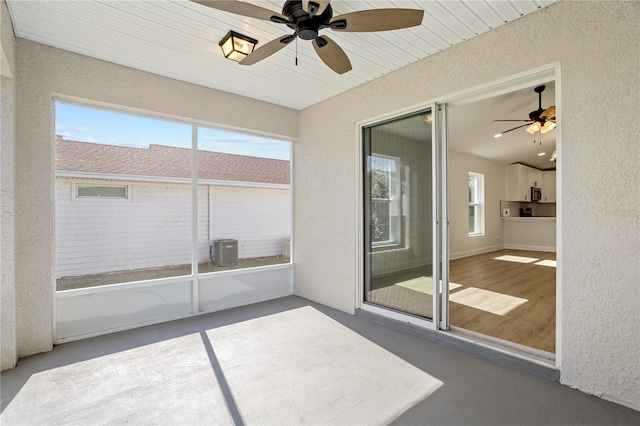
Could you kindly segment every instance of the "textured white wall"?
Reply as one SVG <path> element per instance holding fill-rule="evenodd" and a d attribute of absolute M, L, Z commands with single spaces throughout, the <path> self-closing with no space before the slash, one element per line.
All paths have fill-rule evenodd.
<path fill-rule="evenodd" d="M 53 115 L 52 96 L 59 94 L 230 126 L 268 133 L 286 138 L 297 138 L 297 111 L 139 71 L 20 39 L 17 39 L 17 115 L 16 168 L 16 284 L 18 355 L 23 356 L 49 350 L 52 346 L 53 267 L 54 263 L 53 224 L 54 198 Z M 243 119 L 247 116 L 251 117 L 250 122 Z"/>
<path fill-rule="evenodd" d="M 640 103 L 640 50 L 637 42 L 640 38 L 640 7 L 630 2 L 579 2 L 563 1 L 302 111 L 300 115 L 300 140 L 296 144 L 294 169 L 295 281 L 297 294 L 348 312 L 354 312 L 357 268 L 356 229 L 357 224 L 356 201 L 361 195 L 356 193 L 356 122 L 556 62 L 561 63 L 561 120 L 558 131 L 562 136 L 562 148 L 559 152 L 562 179 L 557 192 L 562 192 L 563 248 L 559 254 L 562 264 L 560 365 L 562 383 L 640 409 L 640 285 L 640 216 L 639 165 Z"/>
<path fill-rule="evenodd" d="M 0 235 L 0 282 L 1 288 L 0 369 L 3 370 L 14 367 L 17 360 L 16 341 L 15 271 L 14 230 L 14 210 L 15 186 L 14 182 L 16 106 L 15 91 L 15 41 L 11 22 L 7 7 L 4 0 L 0 4 L 1 32 L 0 45 L 3 57 L 2 72 L 0 92 L 0 115 L 1 119 L 0 128 Z M 8 70 L 3 69 L 6 65 Z"/>
<path fill-rule="evenodd" d="M 498 249 L 503 247 L 502 224 L 500 218 L 500 200 L 506 199 L 506 166 L 495 162 L 452 150 L 449 155 L 450 167 L 450 253 L 452 258 L 462 257 Z M 469 237 L 468 232 L 469 227 L 468 204 L 468 172 L 484 174 L 485 198 L 485 235 L 481 237 Z"/>

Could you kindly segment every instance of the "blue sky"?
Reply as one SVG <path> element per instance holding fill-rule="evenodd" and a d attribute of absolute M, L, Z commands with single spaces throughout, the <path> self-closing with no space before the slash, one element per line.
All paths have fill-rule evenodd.
<path fill-rule="evenodd" d="M 55 133 L 69 140 L 142 148 L 146 148 L 152 144 L 191 148 L 191 125 L 130 115 L 56 102 Z M 290 160 L 290 143 L 283 141 L 235 132 L 199 127 L 198 132 L 198 149 L 233 154 L 286 160 Z"/>

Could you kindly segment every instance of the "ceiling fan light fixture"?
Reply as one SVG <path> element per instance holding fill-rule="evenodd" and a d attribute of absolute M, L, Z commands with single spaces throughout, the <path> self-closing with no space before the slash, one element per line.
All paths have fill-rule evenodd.
<path fill-rule="evenodd" d="M 526 130 L 528 133 L 533 134 L 541 130 L 541 126 L 539 122 L 535 121 L 537 122 L 532 123 Z"/>
<path fill-rule="evenodd" d="M 556 127 L 556 123 L 550 121 L 546 121 L 542 127 L 541 129 L 541 133 L 544 134 L 552 130 Z"/>
<path fill-rule="evenodd" d="M 219 43 L 225 58 L 240 62 L 253 51 L 255 46 L 258 42 L 257 40 L 233 31 L 229 31 Z"/>

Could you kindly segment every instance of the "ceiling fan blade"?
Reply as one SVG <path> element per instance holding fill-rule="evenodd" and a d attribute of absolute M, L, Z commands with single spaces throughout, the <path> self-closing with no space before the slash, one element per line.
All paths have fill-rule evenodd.
<path fill-rule="evenodd" d="M 513 128 L 502 132 L 500 133 L 503 134 L 516 130 L 526 126 L 529 126 L 529 123 L 527 123 Z"/>
<path fill-rule="evenodd" d="M 340 46 L 327 36 L 320 36 L 313 41 L 313 46 L 320 59 L 330 68 L 335 72 L 339 74 L 343 74 L 351 70 L 352 68 L 351 64 L 347 56 Z"/>
<path fill-rule="evenodd" d="M 555 108 L 555 106 L 551 106 L 545 110 L 540 116 L 540 118 L 546 119 L 550 119 L 555 118 L 556 113 Z"/>
<path fill-rule="evenodd" d="M 321 15 L 329 4 L 331 0 L 302 0 L 302 6 L 303 10 L 307 12 L 312 17 L 317 15 Z"/>
<path fill-rule="evenodd" d="M 273 16 L 277 19 L 283 20 L 288 22 L 290 20 L 287 17 L 281 14 L 262 7 L 251 4 L 233 0 L 234 1 L 214 0 L 191 0 L 191 1 L 211 8 L 244 16 L 257 19 L 271 21 Z"/>
<path fill-rule="evenodd" d="M 252 65 L 272 55 L 280 50 L 293 40 L 295 39 L 295 35 L 286 35 L 275 39 L 271 41 L 259 48 L 255 50 L 238 63 L 241 65 Z"/>
<path fill-rule="evenodd" d="M 344 14 L 334 17 L 331 21 L 328 27 L 336 31 L 355 32 L 369 32 L 393 30 L 407 28 L 420 25 L 425 11 L 417 9 L 372 9 Z"/>

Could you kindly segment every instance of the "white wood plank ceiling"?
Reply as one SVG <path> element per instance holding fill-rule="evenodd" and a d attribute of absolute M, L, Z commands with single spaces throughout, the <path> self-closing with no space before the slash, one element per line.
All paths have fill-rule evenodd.
<path fill-rule="evenodd" d="M 185 0 L 75 0 L 55 1 L 7 0 L 16 36 L 44 44 L 149 72 L 201 85 L 296 109 L 302 109 L 400 68 L 550 5 L 557 0 L 466 0 L 426 1 L 332 0 L 334 16 L 359 10 L 385 8 L 414 8 L 426 10 L 422 25 L 410 29 L 373 33 L 342 33 L 323 30 L 322 34 L 327 34 L 342 47 L 352 62 L 353 70 L 340 76 L 327 68 L 316 55 L 310 42 L 297 40 L 298 66 L 295 65 L 296 41 L 272 56 L 252 66 L 244 66 L 224 58 L 217 44 L 230 29 L 259 40 L 258 48 L 275 38 L 293 32 L 285 26 L 222 12 Z M 281 11 L 284 0 L 246 1 L 277 12 Z"/>

